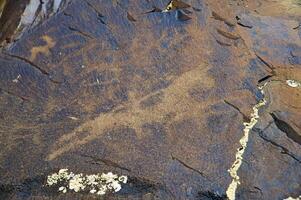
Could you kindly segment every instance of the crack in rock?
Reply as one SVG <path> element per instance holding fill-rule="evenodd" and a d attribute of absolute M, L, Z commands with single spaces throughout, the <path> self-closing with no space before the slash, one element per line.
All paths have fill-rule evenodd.
<path fill-rule="evenodd" d="M 172 160 L 176 160 L 177 161 L 185 167 L 201 175 L 202 177 L 207 178 L 204 174 L 204 173 L 199 170 L 194 168 L 187 164 L 183 161 L 179 159 L 178 158 L 173 156 L 174 155 L 171 155 L 172 159 Z"/>
<path fill-rule="evenodd" d="M 268 62 L 257 53 L 255 51 L 255 56 L 266 66 L 273 72 L 274 72 L 275 68 L 272 64 Z"/>
<path fill-rule="evenodd" d="M 245 115 L 238 107 L 226 100 L 224 100 L 224 103 L 231 107 L 235 110 L 239 112 L 243 117 L 244 122 L 245 121 L 249 121 L 251 119 Z"/>
<path fill-rule="evenodd" d="M 57 84 L 61 84 L 61 82 L 57 81 L 52 79 L 50 73 L 41 67 L 35 64 L 35 63 L 24 57 L 12 54 L 5 52 L 1 52 L 5 55 L 22 61 L 26 63 L 31 66 L 37 70 L 42 74 L 48 77 L 49 80 L 53 83 Z"/>
<path fill-rule="evenodd" d="M 70 31 L 76 32 L 83 36 L 84 38 L 93 39 L 94 39 L 94 37 L 87 33 L 83 31 L 82 31 L 79 29 L 75 27 L 71 26 L 67 26 Z"/>
<path fill-rule="evenodd" d="M 129 172 L 132 171 L 128 168 L 124 167 L 117 163 L 108 159 L 101 158 L 95 157 L 97 156 L 93 156 L 82 154 L 80 156 L 92 159 L 93 160 L 95 164 L 100 164 L 100 162 L 110 167 L 118 168 L 122 170 L 129 171 Z"/>
<path fill-rule="evenodd" d="M 237 173 L 242 163 L 243 159 L 243 155 L 247 146 L 249 138 L 250 130 L 255 126 L 258 121 L 259 117 L 258 113 L 260 108 L 266 105 L 266 101 L 264 98 L 258 102 L 253 108 L 253 112 L 252 112 L 250 117 L 250 121 L 248 122 L 243 123 L 244 125 L 244 134 L 242 138 L 241 138 L 239 142 L 241 146 L 237 149 L 236 156 L 235 154 L 236 159 L 229 170 L 230 176 L 232 177 L 232 181 L 228 187 L 226 193 L 229 200 L 235 200 L 236 192 L 237 188 L 240 183 L 240 178 Z M 264 93 L 263 88 L 267 85 L 268 81 L 267 83 L 260 87 L 259 88 L 260 92 L 264 95 Z"/>
<path fill-rule="evenodd" d="M 275 124 L 277 127 L 279 129 L 287 135 L 287 137 L 291 139 L 295 142 L 301 145 L 301 135 L 288 123 L 282 120 L 278 117 L 276 112 L 272 113 L 270 113 L 270 114 L 274 120 Z"/>
<path fill-rule="evenodd" d="M 100 21 L 102 24 L 107 25 L 105 21 L 102 19 L 104 16 L 95 6 L 86 0 L 85 1 L 86 3 L 93 11 L 94 12 L 96 13 L 98 21 Z"/>
<path fill-rule="evenodd" d="M 6 90 L 2 88 L 0 88 L 0 93 L 2 91 L 8 94 L 9 95 L 14 96 L 12 97 L 16 97 L 22 100 L 23 101 L 29 101 L 29 99 L 28 98 L 21 95 L 19 95 L 9 91 L 10 90 Z"/>
<path fill-rule="evenodd" d="M 271 122 L 263 129 L 257 129 L 259 128 L 254 129 L 255 133 L 256 131 L 260 137 L 265 141 L 271 144 L 276 147 L 281 149 L 281 153 L 289 156 L 293 159 L 300 163 L 301 163 L 301 160 L 296 157 L 298 156 L 296 156 L 285 147 L 268 138 L 264 133 L 264 131 L 268 128 L 273 124 L 275 123 Z"/>

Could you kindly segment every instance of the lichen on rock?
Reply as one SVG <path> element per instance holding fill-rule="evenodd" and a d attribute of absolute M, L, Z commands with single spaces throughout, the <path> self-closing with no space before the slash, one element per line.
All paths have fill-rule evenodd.
<path fill-rule="evenodd" d="M 301 83 L 295 80 L 287 80 L 286 82 L 288 86 L 295 88 L 297 87 L 301 87 Z"/>
<path fill-rule="evenodd" d="M 127 183 L 127 176 L 119 176 L 111 172 L 99 174 L 85 175 L 81 173 L 77 174 L 68 171 L 68 169 L 60 169 L 58 173 L 54 173 L 47 177 L 47 186 L 52 186 L 59 185 L 58 191 L 65 193 L 69 190 L 76 192 L 87 191 L 92 194 L 96 193 L 98 195 L 103 195 L 109 192 L 115 193 L 121 190 L 121 185 Z"/>
<path fill-rule="evenodd" d="M 300 196 L 296 198 L 290 197 L 289 197 L 283 200 L 300 200 L 301 198 L 301 194 Z"/>

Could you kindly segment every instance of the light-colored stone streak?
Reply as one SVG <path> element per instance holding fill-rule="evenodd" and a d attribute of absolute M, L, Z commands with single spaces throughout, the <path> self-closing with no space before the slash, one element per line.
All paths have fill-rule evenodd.
<path fill-rule="evenodd" d="M 57 12 L 61 4 L 62 0 L 54 0 L 53 5 L 53 12 Z"/>
<path fill-rule="evenodd" d="M 30 0 L 29 4 L 27 5 L 23 14 L 22 15 L 21 19 L 20 24 L 24 26 L 28 26 L 32 24 L 33 23 L 37 13 L 40 5 L 40 1 L 38 0 Z"/>
<path fill-rule="evenodd" d="M 240 140 L 240 146 L 237 150 L 236 155 L 236 159 L 232 165 L 232 167 L 228 170 L 232 179 L 232 181 L 228 187 L 226 193 L 229 200 L 235 200 L 236 192 L 237 188 L 240 183 L 240 179 L 237 173 L 242 163 L 243 157 L 243 155 L 246 149 L 249 139 L 250 130 L 255 126 L 259 118 L 259 114 L 258 113 L 260 108 L 266 104 L 266 100 L 264 99 L 260 101 L 253 107 L 253 111 L 251 114 L 251 118 L 250 122 L 245 122 L 244 125 L 244 134 L 242 138 Z M 259 88 L 262 94 L 264 94 L 264 93 L 263 89 L 266 84 L 265 85 Z"/>
<path fill-rule="evenodd" d="M 0 18 L 1 18 L 2 13 L 4 9 L 6 2 L 6 0 L 0 0 Z"/>

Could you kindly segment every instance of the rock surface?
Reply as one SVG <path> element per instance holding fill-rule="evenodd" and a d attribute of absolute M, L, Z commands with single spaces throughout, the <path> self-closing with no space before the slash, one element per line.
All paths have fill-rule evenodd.
<path fill-rule="evenodd" d="M 236 199 L 282 199 L 300 196 L 301 189 L 301 87 L 290 87 L 286 80 L 301 82 L 301 8 L 297 1 L 216 1 L 185 1 L 191 7 L 162 12 L 170 1 L 145 0 L 137 1 L 116 0 L 108 1 L 86 0 L 60 1 L 46 1 L 48 15 L 42 15 L 43 5 L 39 5 L 35 11 L 36 22 L 19 27 L 27 7 L 14 2 L 21 10 L 10 17 L 4 7 L 0 21 L 2 49 L 0 53 L 0 199 L 95 199 L 100 197 L 94 194 L 69 192 L 65 194 L 45 185 L 47 176 L 61 168 L 67 168 L 77 173 L 91 174 L 105 172 L 111 172 L 127 175 L 130 181 L 117 193 L 105 195 L 104 199 L 227 199 L 227 190 L 233 178 L 228 171 L 236 160 L 235 156 L 240 146 L 240 140 L 244 134 L 244 123 L 250 120 L 254 105 L 264 98 L 267 104 L 260 108 L 258 122 L 250 131 L 247 145 L 244 150 L 242 163 L 237 172 L 241 182 L 235 192 Z M 264 95 L 259 91 L 258 86 L 263 86 Z"/>

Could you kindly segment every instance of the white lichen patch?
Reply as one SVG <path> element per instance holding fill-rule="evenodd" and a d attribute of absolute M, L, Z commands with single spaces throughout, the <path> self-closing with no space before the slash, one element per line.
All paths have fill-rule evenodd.
<path fill-rule="evenodd" d="M 296 198 L 290 197 L 289 197 L 283 200 L 301 200 L 301 194 L 300 196 Z"/>
<path fill-rule="evenodd" d="M 18 83 L 20 78 L 21 78 L 21 77 L 20 73 L 16 78 L 12 80 L 12 82 L 17 83 Z"/>
<path fill-rule="evenodd" d="M 287 80 L 286 82 L 288 86 L 295 88 L 297 87 L 301 87 L 301 83 L 295 80 Z"/>
<path fill-rule="evenodd" d="M 127 176 L 119 176 L 111 172 L 99 174 L 85 175 L 81 174 L 74 174 L 73 172 L 69 172 L 68 169 L 60 169 L 58 173 L 55 173 L 47 177 L 47 186 L 57 186 L 59 192 L 66 193 L 68 190 L 76 192 L 88 192 L 92 194 L 103 195 L 109 192 L 115 193 L 121 190 L 122 184 L 127 184 Z"/>
<path fill-rule="evenodd" d="M 259 113 L 258 115 L 259 108 L 265 105 L 266 104 L 266 100 L 264 99 L 260 101 L 253 107 L 253 111 L 251 114 L 251 118 L 250 122 L 244 123 L 244 134 L 240 141 L 239 140 L 241 147 L 237 149 L 236 155 L 236 159 L 229 170 L 230 176 L 232 177 L 232 181 L 228 187 L 226 193 L 229 200 L 235 200 L 236 192 L 237 188 L 240 183 L 239 177 L 237 173 L 242 163 L 244 153 L 248 143 L 250 130 L 255 126 L 259 118 Z M 265 85 L 259 88 L 262 94 L 264 94 L 263 89 Z"/>

